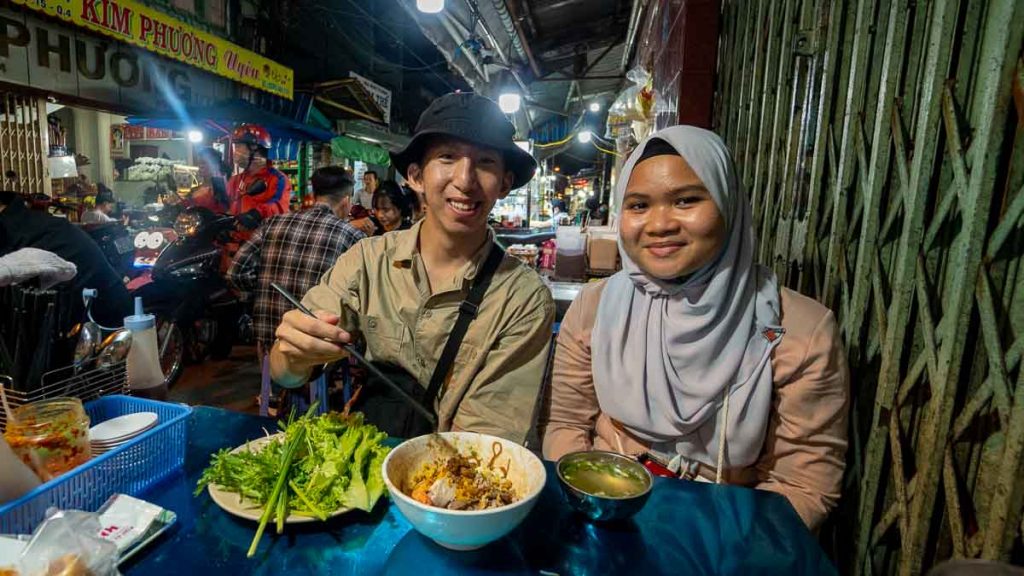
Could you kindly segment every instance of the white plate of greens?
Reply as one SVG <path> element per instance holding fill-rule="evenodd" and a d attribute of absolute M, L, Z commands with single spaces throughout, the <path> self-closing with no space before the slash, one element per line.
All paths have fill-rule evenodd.
<path fill-rule="evenodd" d="M 243 498 L 241 494 L 227 489 L 219 485 L 211 483 L 207 486 L 207 490 L 212 500 L 221 508 L 228 513 L 241 518 L 259 522 L 265 508 L 255 500 Z M 257 439 L 235 448 L 228 453 L 235 455 L 245 452 L 256 452 L 273 442 L 279 443 L 284 440 L 284 433 L 279 433 L 273 435 Z M 322 521 L 317 516 L 298 512 L 291 511 L 284 521 L 285 524 L 293 524 L 315 522 Z M 352 507 L 343 506 L 330 512 L 326 512 L 326 518 L 332 518 L 353 510 Z"/>
<path fill-rule="evenodd" d="M 317 416 L 308 414 L 281 425 L 281 432 L 251 441 L 230 451 L 226 449 L 214 454 L 197 487 L 196 495 L 206 488 L 212 500 L 225 511 L 238 517 L 262 523 L 257 538 L 268 521 L 273 520 L 279 531 L 287 524 L 322 521 L 356 509 L 369 511 L 386 491 L 380 466 L 390 449 L 382 443 L 387 436 L 372 425 L 362 423 L 362 414 L 344 415 L 333 413 Z"/>

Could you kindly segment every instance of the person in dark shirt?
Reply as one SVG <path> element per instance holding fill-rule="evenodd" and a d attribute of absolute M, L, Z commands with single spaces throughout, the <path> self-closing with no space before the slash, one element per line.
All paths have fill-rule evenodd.
<path fill-rule="evenodd" d="M 0 195 L 0 257 L 28 246 L 49 251 L 74 264 L 78 272 L 71 282 L 71 288 L 77 296 L 85 288 L 95 288 L 99 295 L 92 305 L 93 317 L 103 326 L 122 326 L 124 317 L 133 314 L 132 301 L 122 279 L 110 264 L 97 244 L 79 227 L 65 219 L 56 217 L 41 211 L 30 210 L 16 192 L 2 191 Z M 80 319 L 85 310 L 76 310 L 75 316 Z M 74 298 L 75 303 L 81 303 L 81 298 Z"/>

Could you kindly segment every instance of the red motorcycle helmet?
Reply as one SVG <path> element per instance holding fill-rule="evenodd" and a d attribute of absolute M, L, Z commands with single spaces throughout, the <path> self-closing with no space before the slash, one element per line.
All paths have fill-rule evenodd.
<path fill-rule="evenodd" d="M 232 133 L 231 140 L 236 143 L 240 143 L 252 145 L 269 150 L 272 146 L 272 140 L 268 131 L 263 127 L 257 124 L 243 123 L 236 128 Z"/>

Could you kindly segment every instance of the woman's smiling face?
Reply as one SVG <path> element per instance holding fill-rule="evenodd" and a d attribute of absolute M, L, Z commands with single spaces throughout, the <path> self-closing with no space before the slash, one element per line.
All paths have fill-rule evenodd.
<path fill-rule="evenodd" d="M 679 155 L 657 155 L 642 161 L 635 166 L 628 180 L 622 203 L 620 227 L 623 248 L 631 259 L 649 276 L 663 280 L 673 280 L 693 273 L 717 258 L 729 236 L 725 220 L 705 185 L 685 160 Z"/>

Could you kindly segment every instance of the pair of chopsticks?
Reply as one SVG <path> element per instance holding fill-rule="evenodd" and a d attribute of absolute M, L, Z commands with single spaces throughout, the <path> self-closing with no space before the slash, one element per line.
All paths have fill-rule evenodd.
<path fill-rule="evenodd" d="M 435 431 L 437 427 L 437 417 L 420 402 L 411 396 L 357 351 L 352 345 L 334 342 L 343 347 L 347 353 L 351 355 L 394 391 L 408 404 L 428 420 Z M 299 310 L 310 317 L 317 318 L 314 314 L 288 291 L 274 282 L 270 285 Z M 325 367 L 325 372 L 329 371 Z M 328 366 L 332 367 L 334 363 Z"/>

